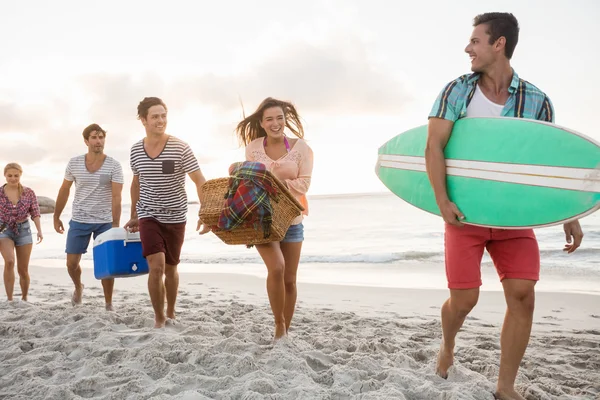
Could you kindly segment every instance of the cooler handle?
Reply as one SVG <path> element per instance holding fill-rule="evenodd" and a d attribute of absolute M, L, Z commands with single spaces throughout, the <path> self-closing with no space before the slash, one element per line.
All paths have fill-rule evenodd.
<path fill-rule="evenodd" d="M 133 239 L 130 237 L 133 236 L 133 233 L 129 232 L 130 231 L 126 229 L 125 232 L 126 232 L 126 236 L 124 242 L 124 246 L 127 246 L 127 243 L 136 243 L 140 242 L 140 240 L 139 238 Z"/>

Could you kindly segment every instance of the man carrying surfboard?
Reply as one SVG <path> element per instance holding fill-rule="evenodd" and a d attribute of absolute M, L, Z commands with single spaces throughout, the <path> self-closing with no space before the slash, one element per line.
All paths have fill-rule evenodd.
<path fill-rule="evenodd" d="M 436 100 L 429 116 L 427 144 L 425 154 L 427 172 L 436 197 L 436 201 L 445 222 L 445 249 L 446 269 L 450 298 L 443 304 L 441 314 L 443 337 L 437 363 L 437 373 L 445 379 L 452 364 L 456 336 L 466 317 L 478 301 L 481 278 L 480 264 L 485 247 L 489 252 L 503 285 L 507 306 L 501 337 L 501 355 L 498 381 L 495 396 L 500 399 L 524 399 L 514 388 L 517 372 L 529 341 L 534 309 L 534 287 L 539 278 L 540 260 L 538 244 L 533 229 L 511 230 L 493 229 L 463 224 L 464 216 L 449 197 L 446 188 L 446 167 L 444 149 L 450 137 L 454 122 L 463 117 L 515 117 L 554 122 L 554 110 L 549 97 L 532 84 L 521 79 L 511 66 L 510 61 L 518 40 L 519 28 L 517 19 L 511 13 L 485 13 L 475 17 L 470 41 L 464 51 L 471 57 L 472 74 L 466 74 L 447 84 Z M 583 236 L 579 222 L 574 221 L 564 225 L 567 242 L 564 250 L 571 254 L 580 246 Z"/>

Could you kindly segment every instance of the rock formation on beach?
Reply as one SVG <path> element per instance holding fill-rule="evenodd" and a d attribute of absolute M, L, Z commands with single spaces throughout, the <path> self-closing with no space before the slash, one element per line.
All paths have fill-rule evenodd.
<path fill-rule="evenodd" d="M 40 212 L 42 214 L 50 214 L 54 212 L 55 208 L 55 201 L 52 199 L 47 197 L 41 196 L 37 196 L 38 204 L 39 202 Z"/>

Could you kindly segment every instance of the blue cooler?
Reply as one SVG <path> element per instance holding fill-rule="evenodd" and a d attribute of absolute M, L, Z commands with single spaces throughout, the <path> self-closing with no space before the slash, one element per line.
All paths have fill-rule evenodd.
<path fill-rule="evenodd" d="M 146 259 L 142 255 L 142 247 L 139 233 L 130 233 L 121 227 L 113 228 L 97 236 L 93 244 L 94 275 L 96 279 L 100 279 L 124 277 L 130 277 L 147 274 L 149 270 Z"/>

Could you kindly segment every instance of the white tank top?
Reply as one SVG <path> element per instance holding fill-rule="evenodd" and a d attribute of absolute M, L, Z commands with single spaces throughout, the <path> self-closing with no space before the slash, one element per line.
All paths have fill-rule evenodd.
<path fill-rule="evenodd" d="M 487 98 L 483 93 L 478 84 L 476 87 L 475 92 L 467 108 L 467 117 L 497 117 L 501 116 L 504 105 L 494 103 Z"/>

